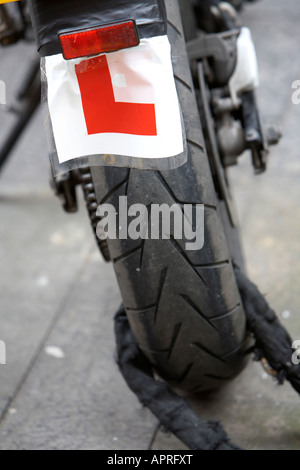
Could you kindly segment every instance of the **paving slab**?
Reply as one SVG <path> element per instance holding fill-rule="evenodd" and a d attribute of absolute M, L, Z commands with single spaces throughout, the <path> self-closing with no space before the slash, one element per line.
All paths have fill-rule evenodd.
<path fill-rule="evenodd" d="M 66 303 L 59 319 L 52 333 L 47 339 L 31 372 L 0 426 L 0 449 L 21 449 L 100 450 L 129 449 L 146 450 L 151 441 L 156 425 L 156 419 L 139 404 L 136 398 L 129 390 L 118 370 L 115 360 L 115 343 L 113 329 L 113 317 L 120 304 L 120 297 L 112 268 L 99 262 L 99 253 L 95 250 L 90 253 L 81 274 Z"/>

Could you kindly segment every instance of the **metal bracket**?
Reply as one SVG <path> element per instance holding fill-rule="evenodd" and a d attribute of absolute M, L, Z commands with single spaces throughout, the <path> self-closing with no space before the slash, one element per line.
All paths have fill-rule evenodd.
<path fill-rule="evenodd" d="M 253 90 L 243 93 L 240 98 L 239 108 L 237 109 L 231 98 L 226 94 L 226 90 L 222 89 L 214 89 L 212 92 L 212 104 L 214 116 L 216 117 L 218 142 L 222 158 L 222 162 L 225 167 L 237 164 L 238 158 L 245 150 L 249 149 L 252 154 L 252 162 L 256 174 L 262 173 L 266 169 L 269 146 L 277 144 L 282 134 L 278 127 L 262 120 L 256 101 L 255 91 Z"/>
<path fill-rule="evenodd" d="M 281 137 L 281 133 L 278 127 L 268 124 L 264 124 L 256 103 L 255 93 L 254 90 L 243 94 L 241 98 L 242 102 L 243 119 L 244 123 L 246 147 L 250 149 L 252 153 L 252 161 L 256 174 L 262 173 L 266 170 L 267 156 L 269 153 L 269 146 L 277 144 Z"/>
<path fill-rule="evenodd" d="M 76 188 L 81 182 L 79 171 L 75 170 L 63 175 L 55 178 L 52 176 L 51 185 L 57 195 L 61 201 L 63 208 L 66 212 L 71 213 L 77 212 L 78 208 L 76 192 Z"/>

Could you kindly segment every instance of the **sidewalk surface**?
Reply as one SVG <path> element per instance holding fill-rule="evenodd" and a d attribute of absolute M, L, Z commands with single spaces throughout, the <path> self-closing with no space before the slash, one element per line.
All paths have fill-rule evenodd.
<path fill-rule="evenodd" d="M 104 263 L 98 253 L 81 196 L 79 214 L 65 215 L 48 187 L 49 172 L 45 139 L 39 110 L 22 136 L 0 178 L 0 339 L 7 344 L 7 366 L 0 366 L 0 449 L 75 449 L 138 450 L 143 449 L 166 450 L 186 448 L 173 436 L 162 433 L 155 418 L 141 406 L 124 382 L 115 363 L 113 317 L 121 301 L 112 266 Z M 300 78 L 300 0 L 263 0 L 257 4 L 249 6 L 243 15 L 244 23 L 251 27 L 257 48 L 261 78 L 259 94 L 261 109 L 281 125 L 284 135 L 280 145 L 272 150 L 268 172 L 261 176 L 254 176 L 248 153 L 241 158 L 239 166 L 231 169 L 230 174 L 239 212 L 249 275 L 258 285 L 295 339 L 300 339 L 300 245 L 299 241 L 300 223 L 300 107 L 292 104 L 292 82 Z M 299 398 L 289 385 L 278 387 L 259 365 L 251 362 L 245 372 L 220 392 L 191 404 L 204 419 L 219 419 L 233 440 L 246 449 L 300 449 Z M 0 50 L 0 79 L 7 81 L 7 101 L 11 102 L 21 80 L 22 72 L 33 52 L 31 46 L 20 44 L 7 50 Z M 0 144 L 14 119 L 0 110 Z"/>

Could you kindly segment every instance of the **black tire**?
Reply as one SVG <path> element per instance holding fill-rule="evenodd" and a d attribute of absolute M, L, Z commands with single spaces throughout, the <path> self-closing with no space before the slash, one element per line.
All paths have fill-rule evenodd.
<path fill-rule="evenodd" d="M 168 33 L 172 48 L 174 70 L 177 88 L 186 127 L 189 161 L 179 169 L 163 172 L 147 171 L 102 167 L 93 167 L 91 171 L 98 204 L 109 203 L 118 207 L 119 197 L 127 195 L 129 204 L 140 203 L 148 206 L 152 203 L 161 204 L 205 204 L 205 245 L 200 251 L 185 251 L 185 240 L 109 240 L 108 245 L 131 327 L 141 349 L 149 359 L 161 377 L 173 385 L 190 392 L 201 391 L 217 388 L 238 374 L 244 366 L 244 356 L 246 333 L 246 320 L 235 278 L 217 197 L 206 153 L 193 84 L 187 57 L 180 13 L 177 0 L 166 0 L 168 15 Z"/>

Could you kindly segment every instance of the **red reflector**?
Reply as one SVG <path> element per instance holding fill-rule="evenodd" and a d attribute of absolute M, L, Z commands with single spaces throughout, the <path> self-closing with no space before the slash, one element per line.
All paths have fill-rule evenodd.
<path fill-rule="evenodd" d="M 83 57 L 87 57 L 104 53 L 114 52 L 118 50 L 136 46 L 139 44 L 139 38 L 136 26 L 134 20 L 130 20 L 123 23 L 108 25 L 91 30 L 80 31 L 69 33 L 63 33 L 59 35 L 62 46 L 64 58 L 67 60 Z"/>

